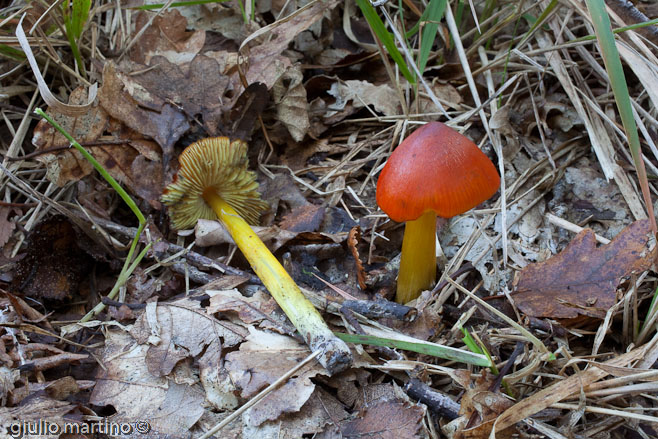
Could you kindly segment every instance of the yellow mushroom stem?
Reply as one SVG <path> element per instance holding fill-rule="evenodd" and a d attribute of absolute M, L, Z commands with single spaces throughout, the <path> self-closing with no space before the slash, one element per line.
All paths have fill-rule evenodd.
<path fill-rule="evenodd" d="M 436 213 L 431 209 L 422 214 L 418 219 L 406 222 L 403 240 L 401 258 L 397 285 L 396 302 L 404 304 L 418 297 L 422 291 L 432 287 L 436 278 L 436 249 L 435 245 L 436 237 Z"/>
<path fill-rule="evenodd" d="M 212 208 L 250 264 L 257 275 L 310 347 L 312 351 L 320 351 L 319 361 L 331 374 L 346 369 L 351 363 L 351 354 L 346 344 L 332 333 L 315 307 L 308 301 L 294 281 L 245 220 L 211 188 L 203 192 L 203 197 L 207 204 Z"/>

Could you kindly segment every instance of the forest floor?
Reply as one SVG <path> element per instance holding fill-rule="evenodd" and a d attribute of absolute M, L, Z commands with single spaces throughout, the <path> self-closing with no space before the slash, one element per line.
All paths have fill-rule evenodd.
<path fill-rule="evenodd" d="M 11 2 L 0 10 L 1 201 L 0 206 L 0 437 L 278 438 L 643 438 L 658 437 L 658 334 L 653 216 L 658 170 L 658 27 L 628 27 L 658 17 L 656 2 L 606 2 L 627 82 L 646 172 L 634 162 L 592 23 L 591 1 L 409 0 L 369 3 L 364 0 L 292 0 L 169 3 L 144 7 L 140 2 Z M 201 139 L 222 136 L 246 141 L 248 161 L 267 207 L 254 228 L 337 335 L 350 344 L 352 367 L 331 374 L 316 359 L 219 221 L 200 219 L 194 228 L 174 230 L 161 195 L 179 169 L 182 149 Z M 377 180 L 392 151 L 422 124 L 439 120 L 472 140 L 493 163 L 502 180 L 496 194 L 470 211 L 437 222 L 437 285 L 405 305 L 394 303 L 404 225 L 391 220 L 376 204 Z M 40 107 L 98 161 L 101 172 L 44 118 L 34 112 Z M 455 169 L 447 179 L 463 177 Z"/>

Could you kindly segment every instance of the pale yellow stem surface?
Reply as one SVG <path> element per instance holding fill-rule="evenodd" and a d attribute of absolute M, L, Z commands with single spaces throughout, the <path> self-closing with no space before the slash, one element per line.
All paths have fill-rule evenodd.
<path fill-rule="evenodd" d="M 397 285 L 396 302 L 404 304 L 418 297 L 422 291 L 431 288 L 436 278 L 436 250 L 435 246 L 436 234 L 436 212 L 428 211 L 416 220 L 412 221 L 407 221 L 403 239 L 401 259 Z"/>
<path fill-rule="evenodd" d="M 321 315 L 303 294 L 294 281 L 249 225 L 241 218 L 237 212 L 212 190 L 206 190 L 203 194 L 203 198 L 215 212 L 257 275 L 310 347 L 312 351 L 320 350 L 319 362 L 332 373 L 348 368 L 351 363 L 351 354 L 346 344 L 335 336 L 325 323 Z"/>

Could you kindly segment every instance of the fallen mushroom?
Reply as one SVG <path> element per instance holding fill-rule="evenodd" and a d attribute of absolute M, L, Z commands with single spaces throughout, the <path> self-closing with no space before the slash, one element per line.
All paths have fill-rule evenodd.
<path fill-rule="evenodd" d="M 418 297 L 421 291 L 430 288 L 435 281 L 436 271 L 435 241 L 436 237 L 436 217 L 450 218 L 467 211 L 491 197 L 499 188 L 500 178 L 492 162 L 472 141 L 442 123 L 429 122 L 408 137 L 394 150 L 380 174 L 377 186 L 376 199 L 379 206 L 393 221 L 406 222 L 397 287 L 396 302 L 405 303 Z"/>
<path fill-rule="evenodd" d="M 257 191 L 258 185 L 253 172 L 247 171 L 246 142 L 222 137 L 200 140 L 188 146 L 179 157 L 180 169 L 173 182 L 165 190 L 161 200 L 169 207 L 169 212 L 174 228 L 179 229 L 193 227 L 199 218 L 218 219 L 226 228 L 258 276 L 313 351 L 320 351 L 319 361 L 331 374 L 346 369 L 351 363 L 351 354 L 346 344 L 334 335 L 312 304 L 307 300 L 293 280 L 244 219 L 255 224 L 261 212 L 267 208 Z"/>

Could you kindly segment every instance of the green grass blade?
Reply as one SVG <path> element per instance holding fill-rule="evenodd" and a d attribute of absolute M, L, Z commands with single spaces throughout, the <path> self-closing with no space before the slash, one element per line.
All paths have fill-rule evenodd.
<path fill-rule="evenodd" d="M 409 69 L 402 55 L 395 44 L 394 39 L 390 32 L 387 31 L 383 22 L 373 7 L 368 0 L 356 0 L 357 5 L 358 5 L 371 28 L 376 36 L 382 43 L 389 53 L 391 57 L 397 65 L 403 75 L 410 83 L 415 84 L 416 82 L 415 77 Z"/>
<path fill-rule="evenodd" d="M 418 59 L 418 66 L 421 73 L 423 72 L 426 66 L 429 55 L 437 34 L 439 22 L 443 17 L 447 2 L 446 0 L 431 0 L 423 14 L 424 17 L 427 13 L 427 22 L 423 28 L 421 36 L 421 44 Z"/>
<path fill-rule="evenodd" d="M 73 35 L 76 40 L 81 36 L 84 26 L 88 19 L 90 8 L 91 10 L 91 0 L 74 0 L 72 7 L 72 12 L 70 20 L 71 22 L 70 30 L 72 31 Z M 67 28 L 67 33 L 69 30 Z"/>
<path fill-rule="evenodd" d="M 65 23 L 65 27 L 67 36 L 76 64 L 81 75 L 86 79 L 86 73 L 78 45 L 78 40 L 82 34 L 85 24 L 88 18 L 91 7 L 91 0 L 74 0 L 70 7 L 68 2 L 63 2 L 62 11 Z"/>
<path fill-rule="evenodd" d="M 25 53 L 21 50 L 15 48 L 5 44 L 0 44 L 0 55 L 7 57 L 16 61 L 24 61 L 26 58 Z"/>
<path fill-rule="evenodd" d="M 551 13 L 558 5 L 558 0 L 551 0 L 551 1 L 538 18 L 532 22 L 532 16 L 531 18 L 525 13 L 523 17 L 527 19 L 525 20 L 531 21 L 533 26 L 529 29 L 526 33 L 520 42 L 515 47 L 521 47 L 539 27 L 543 25 Z M 510 50 L 511 53 L 511 47 Z"/>
<path fill-rule="evenodd" d="M 128 206 L 137 218 L 140 224 L 144 224 L 146 221 L 144 215 L 139 209 L 134 201 L 129 195 L 93 156 L 84 148 L 65 130 L 52 118 L 42 110 L 40 108 L 36 108 L 34 112 L 45 119 L 63 135 L 64 135 L 67 139 L 83 156 L 87 160 L 88 160 L 101 175 L 113 188 Z"/>
<path fill-rule="evenodd" d="M 349 334 L 341 333 L 334 333 L 342 340 L 349 343 L 363 344 L 393 348 L 429 355 L 441 358 L 484 367 L 489 367 L 492 365 L 485 355 L 470 352 L 429 342 L 419 340 L 415 342 L 399 340 L 368 335 Z"/>
<path fill-rule="evenodd" d="M 585 0 L 590 13 L 600 47 L 615 99 L 626 134 L 638 177 L 653 233 L 655 234 L 657 230 L 645 167 L 640 149 L 639 137 L 637 128 L 633 114 L 631 101 L 620 57 L 616 45 L 609 18 L 603 0 Z"/>
<path fill-rule="evenodd" d="M 459 328 L 464 336 L 462 339 L 462 341 L 471 351 L 475 353 L 484 355 L 484 354 L 474 339 L 466 329 L 462 327 Z"/>

